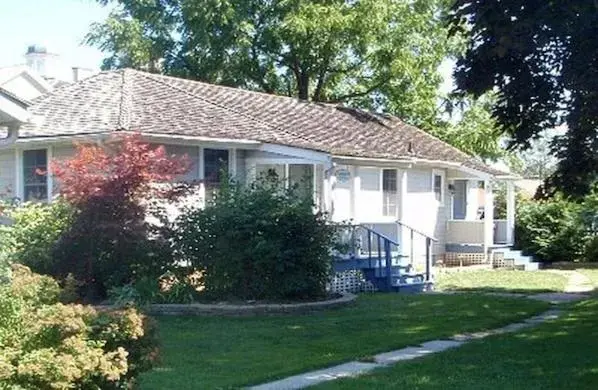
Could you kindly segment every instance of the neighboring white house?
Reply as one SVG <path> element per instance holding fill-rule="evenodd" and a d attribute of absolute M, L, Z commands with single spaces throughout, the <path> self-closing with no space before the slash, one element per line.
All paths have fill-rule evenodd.
<path fill-rule="evenodd" d="M 73 155 L 73 141 L 102 141 L 114 133 L 140 132 L 149 143 L 164 144 L 171 153 L 191 156 L 195 166 L 185 179 L 201 181 L 206 190 L 217 184 L 223 161 L 231 175 L 245 181 L 261 172 L 273 170 L 292 183 L 311 176 L 315 199 L 334 221 L 352 220 L 357 223 L 370 225 L 401 243 L 403 252 L 419 257 L 425 249 L 418 232 L 437 238 L 432 252 L 437 260 L 467 254 L 485 257 L 496 244 L 512 244 L 514 220 L 514 194 L 511 175 L 495 169 L 397 118 L 334 105 L 305 102 L 300 100 L 130 70 L 120 70 L 101 73 L 73 85 L 66 85 L 28 102 L 0 94 L 0 125 L 8 125 L 11 137 L 3 140 L 0 150 L 0 191 L 23 200 L 51 200 L 55 188 L 52 176 L 35 175 L 36 168 L 46 169 L 50 160 Z M 492 188 L 495 181 L 506 181 L 508 185 L 508 216 L 506 221 L 493 221 Z"/>

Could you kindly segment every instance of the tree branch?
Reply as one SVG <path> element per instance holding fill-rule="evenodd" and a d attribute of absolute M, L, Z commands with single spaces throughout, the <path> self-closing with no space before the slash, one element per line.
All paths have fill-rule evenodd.
<path fill-rule="evenodd" d="M 352 98 L 360 97 L 365 96 L 371 93 L 389 81 L 390 81 L 390 76 L 381 80 L 368 88 L 364 91 L 352 93 L 335 97 L 335 98 L 324 101 L 322 102 L 331 103 L 339 103 Z"/>

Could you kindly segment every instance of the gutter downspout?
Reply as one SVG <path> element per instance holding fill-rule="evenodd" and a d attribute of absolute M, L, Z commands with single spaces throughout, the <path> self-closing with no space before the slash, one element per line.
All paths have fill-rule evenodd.
<path fill-rule="evenodd" d="M 8 135 L 4 138 L 0 139 L 0 149 L 7 148 L 5 147 L 11 146 L 15 143 L 18 137 L 19 125 L 9 124 L 8 127 Z"/>

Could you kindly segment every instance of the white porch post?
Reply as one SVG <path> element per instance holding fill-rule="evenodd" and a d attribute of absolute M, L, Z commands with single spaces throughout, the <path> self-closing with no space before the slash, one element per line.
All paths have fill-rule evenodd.
<path fill-rule="evenodd" d="M 14 196 L 23 202 L 23 184 L 24 180 L 23 177 L 22 154 L 21 150 L 15 147 L 14 153 L 15 153 L 14 157 L 15 167 L 15 183 Z"/>
<path fill-rule="evenodd" d="M 198 149 L 198 162 L 197 167 L 198 171 L 197 173 L 199 181 L 204 179 L 204 151 L 203 147 L 199 146 Z"/>
<path fill-rule="evenodd" d="M 359 175 L 359 168 L 355 166 L 351 166 L 351 186 L 350 193 L 351 217 L 354 223 L 359 223 L 358 218 L 358 196 L 360 191 L 361 183 L 361 179 Z"/>
<path fill-rule="evenodd" d="M 406 218 L 407 212 L 407 201 L 408 169 L 400 169 L 398 172 L 398 220 L 402 222 L 409 223 Z M 400 225 L 398 225 L 398 241 L 401 246 L 401 254 L 405 256 L 409 254 L 411 249 L 410 246 L 410 242 L 407 229 Z"/>
<path fill-rule="evenodd" d="M 489 180 L 485 180 L 484 183 L 484 250 L 486 255 L 488 255 L 489 247 L 493 244 L 494 238 L 494 209 L 493 188 L 492 184 Z"/>
<path fill-rule="evenodd" d="M 53 198 L 54 188 L 54 182 L 53 173 L 51 170 L 51 164 L 53 160 L 53 147 L 51 144 L 47 149 L 47 171 L 46 175 L 47 179 L 47 199 L 48 203 L 52 202 Z"/>
<path fill-rule="evenodd" d="M 230 148 L 229 151 L 229 175 L 234 178 L 236 178 L 237 170 L 237 149 L 235 148 Z"/>
<path fill-rule="evenodd" d="M 515 212 L 515 191 L 514 184 L 511 180 L 506 183 L 506 221 L 506 240 L 508 245 L 514 244 Z"/>

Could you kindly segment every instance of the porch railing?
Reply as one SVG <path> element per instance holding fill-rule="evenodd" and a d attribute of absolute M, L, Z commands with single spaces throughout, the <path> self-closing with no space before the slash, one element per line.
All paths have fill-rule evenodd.
<path fill-rule="evenodd" d="M 340 250 L 352 260 L 366 259 L 369 268 L 374 270 L 375 277 L 379 278 L 386 277 L 386 288 L 389 290 L 393 287 L 393 274 L 392 270 L 393 264 L 393 259 L 400 257 L 399 248 L 399 243 L 385 235 L 365 225 L 338 225 L 340 237 L 340 241 L 343 241 L 349 244 L 347 250 Z M 348 236 L 342 237 L 343 233 Z"/>
<path fill-rule="evenodd" d="M 431 281 L 432 254 L 432 242 L 438 242 L 438 240 L 432 236 L 412 227 L 404 222 L 400 221 L 395 221 L 400 227 L 408 229 L 409 233 L 410 245 L 410 258 L 412 262 L 414 258 L 414 240 L 415 234 L 425 238 L 425 277 L 426 281 Z"/>

